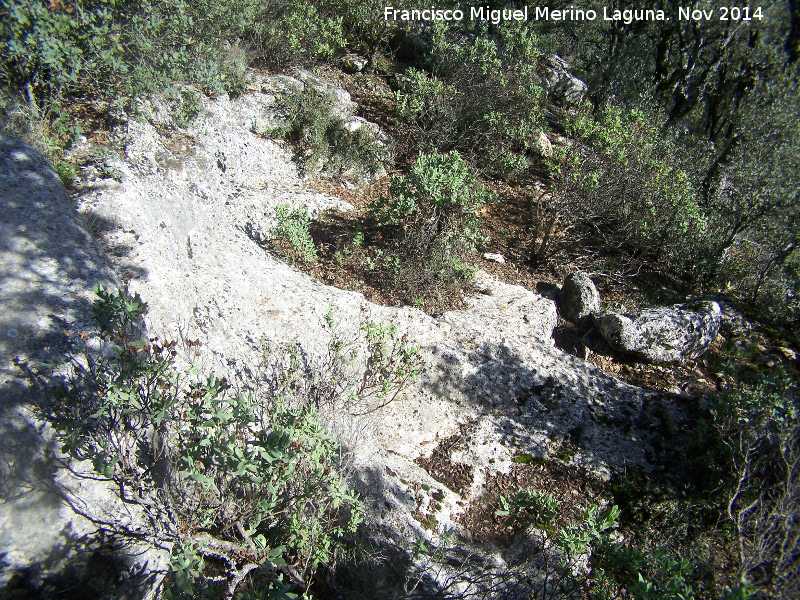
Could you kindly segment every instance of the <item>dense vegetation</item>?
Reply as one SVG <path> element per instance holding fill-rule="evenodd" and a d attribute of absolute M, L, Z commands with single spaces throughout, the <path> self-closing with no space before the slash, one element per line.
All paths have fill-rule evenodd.
<path fill-rule="evenodd" d="M 85 130 L 110 126 L 122 112 L 135 113 L 137 99 L 178 82 L 193 84 L 209 95 L 245 93 L 247 68 L 278 70 L 294 65 L 334 65 L 347 52 L 363 56 L 367 73 L 393 82 L 392 120 L 407 134 L 386 196 L 373 197 L 363 225 L 347 248 L 406 302 L 435 308 L 453 300 L 474 271 L 474 252 L 482 243 L 480 211 L 497 197 L 486 188 L 531 189 L 526 269 L 540 268 L 557 255 L 579 254 L 597 271 L 623 282 L 649 270 L 695 293 L 722 291 L 796 337 L 800 318 L 800 8 L 794 0 L 766 1 L 752 20 L 679 20 L 677 1 L 646 0 L 634 7 L 664 10 L 670 21 L 574 21 L 393 23 L 383 19 L 383 4 L 372 2 L 335 3 L 328 0 L 146 0 L 96 0 L 76 1 L 4 0 L 0 12 L 2 128 L 24 136 L 48 153 L 65 182 L 75 176 L 61 152 Z M 695 432 L 696 478 L 685 486 L 669 525 L 677 532 L 693 518 L 708 526 L 689 546 L 665 537 L 641 540 L 641 547 L 621 547 L 606 536 L 616 519 L 633 518 L 643 508 L 630 498 L 631 478 L 616 483 L 621 513 L 588 513 L 583 522 L 563 525 L 559 594 L 646 598 L 788 596 L 797 588 L 800 439 L 795 386 L 786 374 L 732 371 L 724 390 L 708 404 Z M 186 517 L 192 527 L 226 531 L 230 541 L 249 545 L 254 554 L 281 546 L 307 566 L 300 581 L 336 558 L 332 546 L 358 524 L 360 507 L 333 472 L 319 469 L 335 453 L 308 404 L 282 403 L 280 391 L 257 409 L 246 399 L 229 397 L 224 382 L 191 379 L 191 397 L 203 399 L 208 410 L 185 414 L 175 461 L 196 485 Z M 121 296 L 104 295 L 100 304 L 104 336 L 121 347 L 118 359 L 85 375 L 73 419 L 97 421 L 91 448 L 106 476 L 126 478 L 124 448 L 109 448 L 106 435 L 133 410 L 142 412 L 155 428 L 170 426 L 164 412 L 187 401 L 146 386 L 178 377 L 163 344 L 133 353 L 123 325 L 113 333 L 111 319 L 137 320 L 142 312 Z M 297 120 L 283 135 L 314 150 L 313 156 L 339 156 L 341 166 L 363 157 L 374 171 L 379 160 L 365 140 L 341 137 L 341 123 L 325 115 L 325 98 L 295 100 Z M 299 264 L 318 260 L 305 213 L 281 208 L 275 245 Z M 567 104 L 548 91 L 545 75 L 552 52 L 568 60 L 590 90 L 584 102 Z M 308 486 L 335 491 L 303 525 L 289 518 L 301 482 L 287 480 L 288 469 L 302 473 Z M 514 499 L 503 499 L 503 515 L 530 525 L 555 508 L 550 497 L 522 492 Z M 175 593 L 195 593 L 202 558 L 194 541 L 176 548 Z M 694 554 L 702 544 L 711 549 L 735 548 L 736 569 L 708 577 Z M 412 351 L 398 347 L 404 372 L 377 369 L 378 377 L 403 386 L 413 368 Z M 254 421 L 271 430 L 259 454 L 239 440 Z M 589 542 L 598 544 L 593 578 L 581 579 L 576 564 Z M 273 553 L 264 588 L 286 594 L 277 570 L 282 557 Z M 85 443 L 80 425 L 63 421 L 67 448 L 75 450 Z M 590 7 L 602 14 L 604 3 L 553 1 L 549 8 Z M 541 131 L 557 141 L 551 154 L 536 147 Z M 249 499 L 231 514 L 228 493 Z M 141 400 L 148 406 L 129 406 L 134 382 Z M 524 6 L 524 2 L 486 2 L 489 8 Z M 228 430 L 211 430 L 220 419 L 233 423 Z M 230 476 L 218 465 L 238 465 Z M 343 521 L 337 511 L 350 507 Z"/>

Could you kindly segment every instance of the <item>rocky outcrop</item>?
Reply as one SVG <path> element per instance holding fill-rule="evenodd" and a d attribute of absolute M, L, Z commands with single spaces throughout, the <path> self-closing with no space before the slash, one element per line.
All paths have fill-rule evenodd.
<path fill-rule="evenodd" d="M 159 540 L 159 528 L 140 504 L 122 502 L 117 487 L 98 478 L 89 461 L 75 462 L 62 455 L 50 423 L 37 408 L 47 404 L 47 397 L 30 387 L 23 370 L 41 363 L 60 364 L 69 353 L 72 338 L 93 327 L 91 315 L 92 286 L 114 284 L 115 277 L 50 165 L 37 151 L 15 139 L 0 134 L 0 342 L 0 563 L 0 597 L 18 597 L 13 594 L 25 590 L 25 597 L 57 597 L 62 590 L 80 590 L 85 597 L 138 599 L 153 598 L 165 573 L 170 549 Z"/>
<path fill-rule="evenodd" d="M 691 303 L 644 310 L 629 314 L 608 313 L 594 316 L 594 324 L 608 344 L 616 350 L 635 355 L 645 360 L 657 363 L 684 363 L 703 354 L 716 338 L 719 331 L 721 310 L 716 302 L 700 301 Z"/>
<path fill-rule="evenodd" d="M 348 209 L 341 199 L 307 190 L 288 149 L 253 130 L 252 123 L 270 120 L 268 93 L 256 91 L 236 100 L 201 98 L 199 116 L 189 125 L 175 128 L 158 102 L 153 102 L 142 120 L 129 120 L 112 135 L 119 155 L 105 159 L 104 168 L 83 167 L 77 203 L 96 240 L 69 236 L 75 216 L 56 212 L 50 202 L 27 206 L 19 226 L 49 222 L 49 228 L 30 225 L 29 233 L 65 245 L 53 261 L 39 259 L 34 246 L 20 262 L 32 261 L 17 285 L 40 281 L 48 302 L 60 297 L 88 309 L 90 278 L 101 266 L 76 250 L 98 244 L 118 273 L 131 273 L 130 288 L 148 302 L 148 334 L 197 341 L 191 359 L 202 370 L 224 376 L 244 390 L 257 389 L 263 339 L 277 343 L 298 340 L 311 365 L 324 363 L 330 332 L 323 321 L 331 306 L 341 339 L 357 339 L 366 319 L 394 325 L 405 342 L 418 346 L 425 365 L 417 381 L 381 411 L 357 419 L 331 410 L 323 416 L 349 458 L 349 472 L 366 505 L 366 533 L 413 561 L 406 551 L 421 539 L 432 540 L 449 528 L 468 535 L 459 521 L 468 504 L 482 495 L 487 477 L 510 471 L 520 453 L 538 458 L 555 457 L 603 478 L 622 466 L 650 469 L 655 439 L 665 427 L 680 430 L 684 419 L 678 405 L 669 399 L 623 383 L 553 346 L 552 333 L 557 318 L 554 301 L 479 273 L 463 308 L 435 317 L 409 307 L 388 307 L 371 304 L 360 294 L 328 287 L 302 274 L 264 250 L 259 241 L 270 236 L 277 203 L 305 208 L 312 216 L 327 208 Z M 449 458 L 463 468 L 463 485 L 451 490 L 421 466 L 446 439 L 461 434 L 463 441 Z M 33 525 L 9 518 L 3 523 L 0 561 L 7 563 L 26 553 Z M 96 150 L 86 142 L 75 149 L 71 157 L 78 163 L 90 160 Z M 135 514 L 110 523 L 139 531 Z M 72 557 L 103 557 L 103 547 L 91 546 Z M 59 277 L 72 278 L 72 289 L 47 287 Z M 73 332 L 91 326 L 78 319 L 63 318 Z M 496 552 L 487 563 L 502 571 L 505 558 Z M 105 506 L 122 514 L 138 505 L 115 508 L 112 497 Z M 31 333 L 49 310 L 31 316 Z M 33 186 L 40 175 L 28 174 L 24 180 Z M 58 206 L 69 206 L 61 187 Z M 433 583 L 444 570 L 425 575 Z M 421 511 L 436 518 L 420 523 Z M 159 572 L 147 563 L 142 573 Z M 118 175 L 112 179 L 104 175 L 110 168 Z M 17 196 L 21 203 L 34 195 Z M 84 532 L 77 520 L 73 530 Z M 18 439 L 4 434 L 0 440 Z"/>
<path fill-rule="evenodd" d="M 588 87 L 584 82 L 573 75 L 569 70 L 569 62 L 554 54 L 547 57 L 545 61 L 545 77 L 544 81 L 551 96 L 555 101 L 564 103 L 570 105 L 576 105 L 581 103 L 585 98 L 588 91 Z"/>
<path fill-rule="evenodd" d="M 576 324 L 584 324 L 592 314 L 600 311 L 600 295 L 593 282 L 587 273 L 578 271 L 567 276 L 558 296 L 559 308 L 562 317 L 566 320 Z"/>
<path fill-rule="evenodd" d="M 341 125 L 340 135 L 361 135 L 369 142 L 374 159 L 363 163 L 357 161 L 347 169 L 333 168 L 330 164 L 329 157 L 323 153 L 311 160 L 304 156 L 304 166 L 309 173 L 336 178 L 355 187 L 386 175 L 385 165 L 393 162 L 395 145 L 391 137 L 376 124 L 355 115 L 357 107 L 347 90 L 333 82 L 323 80 L 306 70 L 296 68 L 291 75 L 268 75 L 250 74 L 248 81 L 249 92 L 231 100 L 222 94 L 213 104 L 201 97 L 198 109 L 200 114 L 182 127 L 191 135 L 199 125 L 208 126 L 210 122 L 207 108 L 212 104 L 220 109 L 211 112 L 217 114 L 224 113 L 226 121 L 263 136 L 273 136 L 275 131 L 285 130 L 292 117 L 286 108 L 287 98 L 292 95 L 301 95 L 312 89 L 322 92 L 330 99 L 329 114 L 322 115 Z M 176 127 L 174 114 L 179 108 L 163 99 L 152 98 L 142 103 L 140 110 L 155 127 Z M 197 95 L 193 88 L 185 87 L 184 92 Z"/>
<path fill-rule="evenodd" d="M 124 150 L 117 163 L 123 180 L 86 181 L 80 195 L 80 207 L 89 219 L 114 219 L 114 226 L 100 234 L 119 270 L 137 265 L 132 287 L 150 304 L 148 317 L 151 330 L 174 338 L 177 334 L 201 340 L 203 364 L 232 379 L 245 377 L 259 351 L 258 339 L 301 340 L 311 356 L 323 352 L 327 333 L 321 322 L 331 303 L 343 335 L 353 336 L 365 318 L 395 325 L 400 335 L 420 346 L 427 366 L 416 386 L 374 418 L 381 421 L 361 431 L 359 443 L 351 446 L 364 470 L 381 471 L 383 463 L 408 480 L 424 477 L 412 459 L 432 450 L 436 439 L 444 439 L 468 424 L 485 433 L 463 452 L 474 459 L 474 490 L 479 490 L 482 469 L 508 469 L 515 451 L 546 454 L 580 425 L 584 447 L 575 460 L 602 468 L 623 463 L 645 465 L 646 432 L 630 443 L 631 434 L 606 429 L 594 415 L 616 415 L 612 421 L 634 418 L 646 393 L 618 382 L 594 367 L 555 349 L 551 338 L 557 315 L 554 302 L 519 286 L 499 282 L 480 272 L 463 310 L 451 311 L 435 318 L 414 309 L 375 306 L 358 294 L 325 286 L 296 271 L 261 248 L 255 241 L 269 237 L 276 203 L 305 207 L 312 216 L 330 207 L 347 208 L 337 197 L 307 191 L 287 149 L 246 129 L 242 106 L 222 98 L 203 100 L 202 112 L 187 130 L 170 133 L 153 122 L 131 121 L 117 132 L 117 142 Z M 400 501 L 396 511 L 380 509 L 382 522 L 396 531 L 421 531 Z M 458 509 L 455 495 L 436 517 L 442 525 L 453 525 Z M 547 381 L 558 381 L 546 410 L 539 402 L 537 391 Z M 385 499 L 376 495 L 381 486 L 372 481 L 363 492 L 382 507 Z M 513 444 L 501 445 L 487 440 L 509 437 L 511 429 L 521 437 Z M 497 417 L 500 407 L 513 407 L 513 417 Z M 175 144 L 175 138 L 192 141 L 187 148 Z"/>

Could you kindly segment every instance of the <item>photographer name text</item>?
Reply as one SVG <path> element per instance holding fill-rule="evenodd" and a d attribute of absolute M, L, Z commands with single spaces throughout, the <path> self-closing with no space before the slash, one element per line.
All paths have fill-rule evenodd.
<path fill-rule="evenodd" d="M 594 21 L 601 20 L 630 24 L 637 21 L 668 21 L 673 19 L 662 10 L 646 9 L 630 9 L 622 10 L 603 7 L 601 11 L 571 7 L 557 10 L 539 6 L 520 9 L 492 9 L 487 6 L 470 7 L 468 12 L 460 9 L 439 9 L 435 7 L 416 9 L 406 9 L 387 5 L 384 9 L 384 21 L 464 21 L 467 17 L 471 21 L 487 21 L 497 25 L 503 22 L 516 21 Z M 720 6 L 715 8 L 701 9 L 689 7 L 678 7 L 677 19 L 683 21 L 762 21 L 762 7 L 752 7 Z"/>

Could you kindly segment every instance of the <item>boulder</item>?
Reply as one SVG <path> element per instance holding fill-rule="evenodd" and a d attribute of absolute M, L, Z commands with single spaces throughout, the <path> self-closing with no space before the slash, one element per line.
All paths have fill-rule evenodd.
<path fill-rule="evenodd" d="M 629 314 L 610 313 L 594 317 L 594 324 L 608 344 L 616 350 L 634 355 L 655 363 L 684 363 L 703 354 L 716 338 L 720 328 L 721 312 L 719 304 L 709 301 L 700 301 L 691 303 L 644 310 Z"/>
<path fill-rule="evenodd" d="M 578 271 L 567 276 L 558 297 L 559 309 L 562 317 L 566 320 L 577 324 L 585 322 L 590 315 L 600 310 L 600 295 L 593 282 L 587 273 Z"/>
<path fill-rule="evenodd" d="M 16 363 L 32 366 L 42 363 L 62 364 L 79 332 L 93 329 L 91 308 L 93 285 L 114 285 L 115 278 L 57 175 L 39 152 L 16 139 L 0 134 L 0 341 L 0 581 L 0 598 L 74 597 L 79 593 L 88 598 L 154 599 L 169 564 L 170 545 L 160 540 L 157 522 L 142 505 L 122 501 L 117 485 L 96 476 L 90 461 L 74 462 L 60 452 L 61 445 L 47 417 L 37 408 L 47 403 L 47 397 L 33 389 Z M 106 225 L 96 220 L 94 226 Z"/>
<path fill-rule="evenodd" d="M 361 72 L 366 66 L 368 61 L 362 57 L 354 54 L 348 54 L 342 58 L 339 63 L 343 70 L 348 73 L 353 74 Z"/>
<path fill-rule="evenodd" d="M 502 264 L 505 264 L 506 260 L 504 256 L 500 253 L 496 253 L 486 252 L 482 256 L 485 260 L 494 262 Z"/>
<path fill-rule="evenodd" d="M 581 103 L 585 99 L 588 89 L 586 83 L 574 76 L 569 70 L 569 63 L 557 55 L 553 54 L 548 57 L 545 62 L 545 76 L 544 80 L 550 94 L 554 100 L 570 105 L 576 105 Z"/>
<path fill-rule="evenodd" d="M 546 133 L 542 131 L 538 135 L 532 142 L 531 145 L 532 150 L 538 155 L 544 158 L 552 158 L 553 154 L 553 147 Z"/>

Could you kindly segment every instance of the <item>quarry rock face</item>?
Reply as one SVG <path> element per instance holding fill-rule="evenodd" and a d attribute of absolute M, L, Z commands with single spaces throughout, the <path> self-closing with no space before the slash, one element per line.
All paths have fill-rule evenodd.
<path fill-rule="evenodd" d="M 98 480 L 90 461 L 72 461 L 61 453 L 52 426 L 38 409 L 49 398 L 29 386 L 22 368 L 14 363 L 31 368 L 41 362 L 57 364 L 67 358 L 73 337 L 93 327 L 91 315 L 93 285 L 114 285 L 115 277 L 54 171 L 38 151 L 13 138 L 0 134 L 0 349 L 0 573 L 0 598 L 13 589 L 24 589 L 44 597 L 70 587 L 98 597 L 140 599 L 153 598 L 167 569 L 170 547 L 160 544 L 158 530 L 142 506 L 123 502 L 112 482 Z"/>
<path fill-rule="evenodd" d="M 706 351 L 716 338 L 720 328 L 721 312 L 719 305 L 711 301 L 699 301 L 691 303 L 643 310 L 629 314 L 610 313 L 594 317 L 594 324 L 608 344 L 616 350 L 632 354 L 651 362 L 660 363 L 684 363 L 697 357 Z"/>
<path fill-rule="evenodd" d="M 411 307 L 388 307 L 371 304 L 360 294 L 322 285 L 265 250 L 259 242 L 270 238 L 277 203 L 304 208 L 313 216 L 326 209 L 348 210 L 348 205 L 334 196 L 309 191 L 287 147 L 249 131 L 243 107 L 224 98 L 204 99 L 201 112 L 191 126 L 170 135 L 154 118 L 145 122 L 131 121 L 116 133 L 121 152 L 116 168 L 125 175 L 120 182 L 106 179 L 86 182 L 80 194 L 80 210 L 89 219 L 107 219 L 114 224 L 99 235 L 120 270 L 133 270 L 132 288 L 149 303 L 148 329 L 171 338 L 180 335 L 202 341 L 200 365 L 232 380 L 246 377 L 259 353 L 258 340 L 299 341 L 311 356 L 323 356 L 329 336 L 322 319 L 331 304 L 341 335 L 355 337 L 365 319 L 394 325 L 408 343 L 420 346 L 425 368 L 413 386 L 363 424 L 332 415 L 326 417 L 343 442 L 357 430 L 358 443 L 350 443 L 363 496 L 376 507 L 367 517 L 376 528 L 388 527 L 406 539 L 432 535 L 416 521 L 396 481 L 386 474 L 385 465 L 405 481 L 434 482 L 413 460 L 430 455 L 438 441 L 463 430 L 480 432 L 463 452 L 473 475 L 469 493 L 479 493 L 485 467 L 495 471 L 510 468 L 515 451 L 541 456 L 553 451 L 579 429 L 583 447 L 572 460 L 600 472 L 621 464 L 645 464 L 647 432 L 630 442 L 631 434 L 603 426 L 603 415 L 620 422 L 636 418 L 648 393 L 618 381 L 593 366 L 553 348 L 552 332 L 556 322 L 556 303 L 529 290 L 478 274 L 464 308 L 433 317 Z M 442 527 L 456 526 L 458 494 L 451 493 L 436 516 Z M 548 380 L 558 382 L 547 391 L 549 406 L 545 413 L 537 392 Z M 496 442 L 512 434 L 519 449 Z"/>
<path fill-rule="evenodd" d="M 105 257 L 119 276 L 130 274 L 130 289 L 148 303 L 147 335 L 200 341 L 191 360 L 203 372 L 214 371 L 246 391 L 255 387 L 264 339 L 279 344 L 298 341 L 312 365 L 323 365 L 331 335 L 324 317 L 331 309 L 339 336 L 357 340 L 366 320 L 395 326 L 403 342 L 419 346 L 423 364 L 418 379 L 383 409 L 360 417 L 334 411 L 321 415 L 349 458 L 350 481 L 365 502 L 367 535 L 404 553 L 421 539 L 433 540 L 450 528 L 463 532 L 459 520 L 469 502 L 481 496 L 486 477 L 509 472 L 519 452 L 538 458 L 554 457 L 567 445 L 575 448 L 564 461 L 604 478 L 623 466 L 649 469 L 648 454 L 666 418 L 678 430 L 684 418 L 674 400 L 618 381 L 595 367 L 553 347 L 556 303 L 520 286 L 503 283 L 479 271 L 463 309 L 432 316 L 410 307 L 389 307 L 372 304 L 360 294 L 326 286 L 286 264 L 263 247 L 275 225 L 275 207 L 280 204 L 305 208 L 312 217 L 327 209 L 348 210 L 352 208 L 336 196 L 309 191 L 286 145 L 266 138 L 254 125 L 281 116 L 270 112 L 272 86 L 295 85 L 285 79 L 262 83 L 260 90 L 234 100 L 200 98 L 200 111 L 192 123 L 176 128 L 167 107 L 157 100 L 143 106 L 144 119 L 125 122 L 112 135 L 116 154 L 105 159 L 103 170 L 90 164 L 95 151 L 87 141 L 75 148 L 71 157 L 83 167 L 76 196 L 78 213 L 70 212 L 66 193 L 41 160 L 30 174 L 4 178 L 1 185 L 19 186 L 24 192 L 3 197 L 19 204 L 22 212 L 9 231 L 34 240 L 26 258 L 13 259 L 16 248 L 4 249 L 5 261 L 31 262 L 35 266 L 9 289 L 25 290 L 29 282 L 42 281 L 19 306 L 66 297 L 75 312 L 74 321 L 87 329 L 92 285 L 106 274 Z M 3 516 L 0 548 L 11 548 L 15 554 L 0 554 L 0 563 L 35 563 L 51 547 L 27 550 L 33 523 Z M 464 485 L 453 491 L 420 465 L 431 458 L 443 440 L 463 435 L 463 443 L 451 457 L 464 470 Z M 60 253 L 78 252 L 75 258 L 38 259 L 35 244 L 65 244 Z M 57 200 L 37 203 L 29 189 L 42 179 Z M 4 410 L 14 415 L 25 385 L 18 384 L 12 400 L 4 400 Z M 111 510 L 114 500 L 100 501 L 94 493 L 80 493 L 81 500 Z M 72 554 L 85 564 L 102 549 L 93 545 Z M 144 572 L 157 572 L 167 555 L 155 551 Z M 138 515 L 118 517 L 123 527 L 139 527 Z M 51 325 L 30 316 L 30 331 Z M 492 568 L 502 568 L 503 557 L 492 554 Z M 38 423 L 17 421 L 33 435 Z M 92 223 L 93 240 L 77 224 Z M 5 503 L 0 513 L 7 516 L 14 504 Z M 422 524 L 421 511 L 436 517 Z M 424 490 L 437 489 L 435 503 Z M 70 241 L 71 222 L 79 233 Z M 430 582 L 447 573 L 429 573 Z"/>

